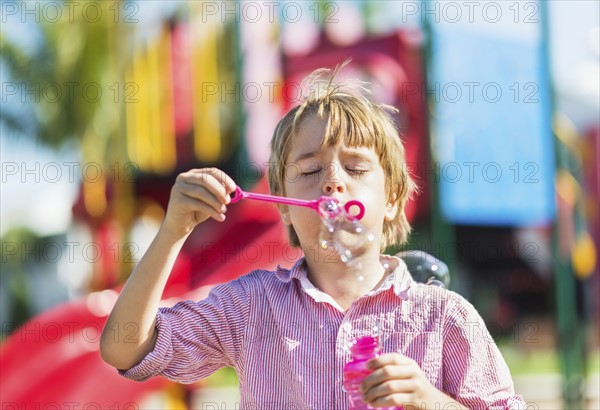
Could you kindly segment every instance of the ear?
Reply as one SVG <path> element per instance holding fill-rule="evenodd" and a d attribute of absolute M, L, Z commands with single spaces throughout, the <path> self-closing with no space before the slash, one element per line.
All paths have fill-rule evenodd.
<path fill-rule="evenodd" d="M 391 201 L 389 201 L 386 205 L 385 211 L 384 214 L 384 220 L 387 221 L 391 221 L 395 218 L 398 211 L 398 206 L 397 195 L 398 194 L 394 193 Z"/>

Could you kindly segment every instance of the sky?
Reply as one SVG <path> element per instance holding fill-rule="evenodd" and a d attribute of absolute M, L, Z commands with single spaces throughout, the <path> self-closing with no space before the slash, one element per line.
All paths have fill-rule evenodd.
<path fill-rule="evenodd" d="M 41 236 L 64 233 L 71 222 L 71 207 L 78 191 L 83 169 L 73 164 L 80 162 L 79 151 L 74 148 L 65 148 L 58 152 L 37 145 L 29 139 L 9 135 L 3 125 L 0 131 L 1 190 L 0 195 L 0 236 L 16 226 L 27 226 Z M 565 106 L 579 122 L 589 122 L 598 117 L 600 109 L 600 74 L 599 69 L 600 50 L 599 31 L 600 1 L 590 1 L 550 0 L 549 4 L 552 71 L 555 87 L 559 95 L 578 103 Z M 3 14 L 2 34 L 9 39 L 18 41 L 23 48 L 34 47 L 37 41 L 32 28 L 16 19 L 6 19 Z M 151 28 L 165 10 L 164 2 L 152 1 L 140 6 L 140 20 Z M 5 96 L 6 74 L 4 68 L 0 73 L 2 86 L 2 108 L 19 102 Z M 521 2 L 524 7 L 531 2 Z M 8 2 L 2 1 L 0 7 L 4 5 Z"/>

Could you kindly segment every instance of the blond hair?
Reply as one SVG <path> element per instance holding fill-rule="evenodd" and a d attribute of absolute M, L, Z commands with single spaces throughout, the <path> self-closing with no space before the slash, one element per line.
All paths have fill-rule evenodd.
<path fill-rule="evenodd" d="M 294 139 L 304 120 L 310 117 L 326 118 L 326 127 L 321 146 L 334 146 L 343 141 L 348 147 L 363 147 L 372 148 L 377 154 L 385 176 L 385 189 L 388 200 L 398 205 L 398 212 L 393 220 L 384 222 L 381 243 L 382 250 L 392 245 L 403 245 L 407 240 L 411 229 L 406 217 L 404 209 L 407 201 L 417 188 L 409 174 L 405 161 L 405 151 L 392 115 L 398 112 L 396 108 L 388 105 L 375 103 L 368 98 L 369 91 L 365 87 L 366 83 L 355 80 L 337 80 L 336 77 L 349 60 L 332 70 L 323 68 L 314 71 L 303 81 L 302 88 L 309 90 L 302 103 L 289 110 L 276 126 L 271 142 L 271 152 L 268 171 L 268 177 L 271 192 L 276 195 L 285 195 L 284 184 L 285 179 L 286 161 Z M 298 237 L 292 225 L 288 229 L 290 244 L 296 247 L 300 245 Z"/>

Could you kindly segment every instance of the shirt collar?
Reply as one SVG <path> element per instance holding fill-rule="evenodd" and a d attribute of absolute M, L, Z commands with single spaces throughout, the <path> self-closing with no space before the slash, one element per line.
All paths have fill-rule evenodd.
<path fill-rule="evenodd" d="M 413 286 L 414 282 L 403 260 L 398 257 L 389 255 L 381 255 L 380 259 L 382 263 L 388 265 L 388 271 L 391 271 L 379 287 L 371 291 L 366 295 L 374 295 L 389 289 L 393 286 L 394 293 L 401 299 L 407 300 L 410 288 Z M 278 265 L 275 273 L 277 278 L 284 282 L 289 282 L 293 279 L 297 279 L 305 290 L 312 294 L 316 291 L 320 292 L 308 279 L 305 257 L 301 257 L 289 270 Z"/>
<path fill-rule="evenodd" d="M 297 279 L 299 280 L 303 277 L 307 277 L 307 274 L 305 261 L 305 257 L 302 257 L 289 269 L 281 267 L 282 266 L 278 265 L 275 272 L 278 279 L 284 282 L 289 282 L 293 279 Z"/>
<path fill-rule="evenodd" d="M 414 280 L 410 274 L 406 265 L 402 259 L 396 256 L 386 255 L 381 255 L 380 260 L 383 265 L 388 265 L 388 271 L 391 271 L 379 287 L 370 292 L 369 294 L 376 294 L 393 286 L 394 292 L 401 299 L 406 300 L 408 297 L 410 289 L 414 284 Z"/>

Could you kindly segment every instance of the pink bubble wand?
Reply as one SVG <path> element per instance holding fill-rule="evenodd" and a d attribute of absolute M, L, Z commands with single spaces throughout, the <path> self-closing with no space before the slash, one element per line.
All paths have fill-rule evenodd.
<path fill-rule="evenodd" d="M 253 193 L 244 191 L 238 186 L 230 202 L 235 203 L 243 199 L 250 199 L 279 204 L 306 207 L 315 210 L 321 217 L 330 218 L 335 218 L 344 210 L 348 219 L 353 220 L 361 220 L 365 213 L 365 207 L 359 200 L 351 200 L 347 202 L 341 207 L 338 199 L 326 196 L 322 196 L 315 200 L 304 200 L 266 194 Z M 354 207 L 358 208 L 358 212 L 355 216 L 351 211 Z"/>

